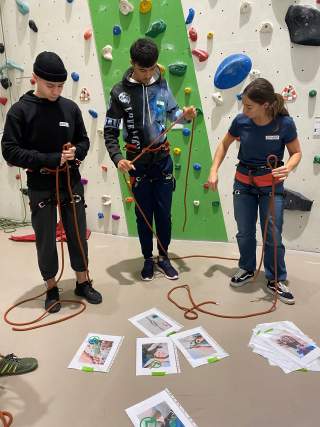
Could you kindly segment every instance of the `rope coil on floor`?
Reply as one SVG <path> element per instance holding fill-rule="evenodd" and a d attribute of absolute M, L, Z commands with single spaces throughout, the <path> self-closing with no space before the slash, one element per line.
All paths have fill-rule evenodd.
<path fill-rule="evenodd" d="M 0 411 L 0 420 L 2 423 L 3 427 L 10 427 L 13 421 L 13 417 L 11 413 L 7 411 Z"/>

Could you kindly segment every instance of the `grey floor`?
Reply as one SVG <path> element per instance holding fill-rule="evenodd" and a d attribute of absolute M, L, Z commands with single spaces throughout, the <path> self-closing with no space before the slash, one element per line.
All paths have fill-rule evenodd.
<path fill-rule="evenodd" d="M 0 378 L 0 409 L 10 411 L 14 416 L 14 427 L 92 426 L 97 427 L 126 427 L 132 425 L 124 412 L 126 408 L 168 388 L 200 427 L 293 427 L 297 426 L 312 427 L 319 425 L 319 408 L 320 380 L 319 373 L 294 373 L 286 375 L 279 368 L 269 366 L 265 359 L 253 353 L 248 347 L 252 328 L 259 323 L 290 319 L 320 345 L 319 313 L 320 293 L 319 276 L 320 254 L 287 251 L 287 264 L 291 286 L 297 301 L 296 306 L 287 306 L 281 303 L 273 314 L 240 320 L 231 320 L 201 315 L 198 320 L 189 321 L 167 300 L 166 293 L 174 285 L 160 274 L 150 284 L 138 280 L 141 261 L 137 239 L 93 234 L 90 239 L 90 270 L 96 288 L 103 292 L 104 302 L 98 306 L 89 306 L 83 314 L 64 323 L 29 332 L 14 332 L 2 320 L 0 324 L 1 340 L 0 352 L 5 354 L 13 352 L 21 356 L 33 356 L 39 359 L 39 368 L 34 372 L 21 376 Z M 201 325 L 230 353 L 229 357 L 213 365 L 193 369 L 180 354 L 181 374 L 164 377 L 135 376 L 135 338 L 143 335 L 126 319 L 155 306 L 184 325 L 185 329 Z M 236 268 L 236 262 L 205 259 L 189 259 L 175 263 L 182 273 L 175 285 L 189 283 L 197 301 L 212 299 L 220 302 L 216 312 L 231 314 L 240 314 L 266 309 L 271 303 L 263 288 L 263 274 L 257 282 L 239 290 L 230 289 L 228 280 Z M 8 235 L 0 232 L 1 295 L 0 300 L 1 314 L 13 303 L 41 292 L 43 287 L 37 268 L 34 244 L 8 241 Z M 66 368 L 88 332 L 126 336 L 110 373 L 87 373 Z M 173 241 L 171 252 L 180 256 L 195 253 L 234 257 L 238 255 L 235 245 L 204 242 Z M 13 312 L 10 319 L 21 321 L 32 319 L 41 313 L 43 301 L 29 303 Z M 72 297 L 74 282 L 72 272 L 67 265 L 61 284 L 65 298 Z M 74 307 L 63 307 L 61 314 L 71 313 Z M 180 302 L 185 302 L 182 294 Z"/>

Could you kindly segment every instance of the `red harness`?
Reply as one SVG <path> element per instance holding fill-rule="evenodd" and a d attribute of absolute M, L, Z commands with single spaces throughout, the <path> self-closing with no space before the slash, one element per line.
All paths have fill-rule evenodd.
<path fill-rule="evenodd" d="M 272 186 L 273 180 L 276 185 L 282 182 L 278 178 L 274 178 L 272 174 L 273 173 L 269 173 L 264 175 L 255 176 L 257 175 L 252 175 L 252 170 L 251 172 L 250 170 L 248 175 L 242 173 L 237 170 L 235 175 L 235 179 L 247 185 L 253 185 L 259 187 L 267 187 Z"/>

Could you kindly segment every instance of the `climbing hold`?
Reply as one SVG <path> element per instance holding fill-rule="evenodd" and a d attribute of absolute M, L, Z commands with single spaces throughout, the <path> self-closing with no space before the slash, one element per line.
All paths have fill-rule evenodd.
<path fill-rule="evenodd" d="M 194 163 L 193 165 L 193 169 L 196 171 L 200 171 L 201 169 L 201 164 L 197 163 Z"/>
<path fill-rule="evenodd" d="M 0 105 L 1 103 L 4 107 L 5 106 L 8 100 L 6 97 L 0 97 Z"/>
<path fill-rule="evenodd" d="M 218 201 L 212 201 L 212 206 L 215 207 L 219 207 L 220 206 L 220 202 Z"/>
<path fill-rule="evenodd" d="M 104 218 L 104 214 L 102 212 L 98 212 L 97 216 L 98 214 L 98 219 L 103 219 Z"/>
<path fill-rule="evenodd" d="M 31 85 L 35 85 L 36 81 L 33 77 L 30 79 L 30 81 Z"/>
<path fill-rule="evenodd" d="M 207 39 L 211 40 L 211 38 L 212 40 L 214 36 L 214 32 L 208 32 L 207 35 Z"/>
<path fill-rule="evenodd" d="M 112 219 L 115 220 L 119 220 L 120 219 L 120 215 L 116 214 L 112 214 Z"/>
<path fill-rule="evenodd" d="M 197 41 L 198 35 L 196 29 L 193 27 L 192 26 L 189 30 L 189 36 L 190 40 L 194 42 Z"/>
<path fill-rule="evenodd" d="M 134 8 L 134 6 L 127 0 L 120 0 L 119 3 L 119 8 L 120 12 L 124 15 L 128 15 L 129 13 L 133 12 Z"/>
<path fill-rule="evenodd" d="M 176 146 L 173 150 L 173 153 L 176 155 L 180 155 L 181 153 L 181 149 L 177 147 Z"/>
<path fill-rule="evenodd" d="M 122 30 L 120 26 L 119 25 L 115 25 L 113 28 L 113 34 L 116 36 L 121 34 Z"/>
<path fill-rule="evenodd" d="M 109 195 L 104 195 L 101 197 L 102 203 L 104 206 L 108 206 L 111 205 L 111 196 Z"/>
<path fill-rule="evenodd" d="M 98 113 L 97 111 L 93 109 L 89 109 L 88 111 L 90 115 L 94 118 L 97 118 L 98 117 Z"/>
<path fill-rule="evenodd" d="M 4 44 L 2 43 L 0 43 L 0 54 L 3 54 L 5 50 Z"/>
<path fill-rule="evenodd" d="M 107 172 L 108 168 L 107 165 L 101 165 L 101 167 L 102 171 Z"/>
<path fill-rule="evenodd" d="M 110 45 L 106 45 L 102 50 L 102 54 L 103 58 L 109 61 L 112 61 L 113 58 L 112 53 L 112 46 Z"/>
<path fill-rule="evenodd" d="M 6 60 L 5 64 L 0 67 L 0 75 L 4 69 L 9 69 L 9 70 L 13 69 L 17 69 L 19 71 L 23 72 L 24 70 L 24 68 L 20 65 L 14 62 L 13 60 L 9 59 L 7 60 Z"/>
<path fill-rule="evenodd" d="M 67 0 L 68 3 L 72 3 L 74 1 L 72 0 Z"/>
<path fill-rule="evenodd" d="M 200 201 L 199 200 L 195 200 L 194 199 L 193 204 L 195 207 L 199 207 L 200 205 Z"/>
<path fill-rule="evenodd" d="M 83 102 L 88 102 L 90 100 L 90 96 L 89 92 L 86 88 L 82 88 L 80 92 L 80 101 Z"/>
<path fill-rule="evenodd" d="M 82 185 L 87 185 L 88 183 L 88 179 L 84 178 L 80 178 L 82 179 L 80 180 Z"/>
<path fill-rule="evenodd" d="M 212 97 L 214 101 L 216 104 L 217 105 L 222 105 L 223 103 L 223 98 L 221 92 L 216 92 L 212 94 Z"/>
<path fill-rule="evenodd" d="M 196 110 L 197 116 L 202 115 L 203 115 L 203 112 L 201 108 L 200 107 L 196 107 Z"/>
<path fill-rule="evenodd" d="M 251 70 L 252 66 L 252 62 L 250 58 L 246 55 L 242 54 L 234 54 L 227 57 L 221 62 L 216 71 L 214 79 L 214 84 L 217 88 L 222 89 L 228 89 L 235 86 L 244 80 L 248 75 Z"/>
<path fill-rule="evenodd" d="M 285 21 L 287 25 L 289 32 L 291 42 L 302 45 L 316 46 L 320 46 L 320 11 L 317 9 L 308 5 L 304 6 L 298 5 L 291 5 L 288 9 L 285 17 Z"/>
<path fill-rule="evenodd" d="M 167 26 L 165 22 L 164 21 L 160 19 L 160 20 L 153 22 L 150 26 L 145 34 L 145 35 L 153 38 L 157 36 L 158 34 L 162 33 L 166 30 Z"/>
<path fill-rule="evenodd" d="M 21 188 L 19 189 L 24 196 L 27 196 L 28 194 L 28 189 L 26 188 Z"/>
<path fill-rule="evenodd" d="M 72 80 L 76 82 L 79 81 L 80 76 L 79 75 L 77 72 L 72 72 L 71 75 Z"/>
<path fill-rule="evenodd" d="M 87 29 L 84 33 L 84 38 L 85 40 L 89 40 L 92 36 L 92 31 L 91 29 Z"/>
<path fill-rule="evenodd" d="M 184 93 L 187 95 L 191 94 L 192 90 L 191 87 L 185 87 L 184 89 Z"/>
<path fill-rule="evenodd" d="M 203 62 L 207 60 L 209 55 L 208 52 L 205 51 L 201 49 L 193 49 L 191 53 L 199 59 L 199 62 Z"/>
<path fill-rule="evenodd" d="M 260 77 L 261 75 L 261 74 L 260 70 L 256 69 L 252 69 L 249 74 L 251 80 L 255 80 L 255 79 Z"/>
<path fill-rule="evenodd" d="M 240 12 L 241 14 L 245 14 L 250 12 L 252 7 L 250 2 L 246 1 L 243 1 L 240 6 Z"/>
<path fill-rule="evenodd" d="M 293 85 L 288 85 L 283 89 L 282 94 L 283 97 L 286 102 L 292 102 L 296 100 L 297 96 L 296 90 L 294 89 Z"/>
<path fill-rule="evenodd" d="M 194 18 L 195 14 L 195 10 L 193 8 L 189 8 L 188 14 L 186 19 L 185 22 L 187 24 L 191 24 Z"/>
<path fill-rule="evenodd" d="M 12 86 L 12 84 L 9 78 L 7 77 L 3 78 L 2 77 L 0 81 L 2 86 L 5 89 L 7 89 Z"/>
<path fill-rule="evenodd" d="M 29 20 L 29 23 L 28 24 L 31 30 L 32 30 L 36 33 L 38 32 L 38 28 L 34 20 Z"/>
<path fill-rule="evenodd" d="M 165 73 L 166 69 L 166 67 L 159 63 L 157 63 L 158 66 L 160 70 L 160 73 L 163 75 Z"/>
<path fill-rule="evenodd" d="M 314 89 L 312 90 L 310 90 L 309 93 L 309 97 L 312 97 L 310 98 L 315 97 L 316 97 L 317 93 L 318 92 Z"/>
<path fill-rule="evenodd" d="M 175 165 L 175 170 L 181 170 L 181 164 L 177 163 Z"/>
<path fill-rule="evenodd" d="M 313 200 L 311 200 L 306 197 L 302 194 L 300 193 L 286 188 L 284 191 L 284 209 L 291 210 L 307 211 L 311 211 L 313 203 Z"/>
<path fill-rule="evenodd" d="M 182 132 L 183 136 L 187 137 L 190 136 L 191 132 L 191 131 L 190 129 L 185 127 L 186 128 L 183 128 Z"/>
<path fill-rule="evenodd" d="M 126 197 L 125 200 L 126 203 L 133 203 L 134 202 L 134 198 L 132 197 Z"/>
<path fill-rule="evenodd" d="M 209 189 L 209 183 L 207 182 L 203 184 L 203 188 L 205 189 Z"/>
<path fill-rule="evenodd" d="M 240 94 L 236 94 L 236 97 L 238 101 L 242 101 L 242 93 L 238 93 Z"/>
<path fill-rule="evenodd" d="M 272 23 L 268 22 L 263 22 L 260 24 L 259 31 L 262 33 L 272 33 L 273 29 L 273 27 Z"/>
<path fill-rule="evenodd" d="M 315 157 L 314 155 L 313 163 L 318 164 L 320 164 L 320 155 L 316 155 Z"/>
<path fill-rule="evenodd" d="M 173 75 L 181 76 L 185 74 L 187 70 L 187 64 L 186 64 L 182 62 L 177 62 L 169 65 L 169 72 Z"/>
<path fill-rule="evenodd" d="M 16 2 L 18 9 L 21 14 L 25 15 L 29 13 L 30 9 L 29 5 L 23 0 L 16 0 Z"/>
<path fill-rule="evenodd" d="M 152 0 L 140 0 L 140 4 L 139 7 L 140 13 L 145 14 L 150 12 L 152 8 Z"/>
<path fill-rule="evenodd" d="M 21 175 L 20 174 L 16 174 L 15 178 L 17 179 L 15 180 L 20 180 L 21 179 Z"/>

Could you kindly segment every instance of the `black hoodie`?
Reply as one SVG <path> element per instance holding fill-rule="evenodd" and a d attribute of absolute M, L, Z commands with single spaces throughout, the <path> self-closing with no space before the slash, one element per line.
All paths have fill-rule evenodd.
<path fill-rule="evenodd" d="M 27 172 L 27 183 L 29 188 L 40 190 L 51 189 L 55 187 L 55 176 L 40 174 L 40 168 L 55 168 L 60 165 L 61 155 L 63 145 L 70 142 L 76 147 L 75 158 L 83 161 L 89 148 L 89 141 L 84 124 L 81 112 L 76 103 L 63 97 L 59 97 L 55 102 L 35 96 L 32 90 L 23 95 L 8 111 L 1 143 L 3 156 L 8 163 L 15 166 L 32 170 Z M 72 182 L 80 181 L 80 174 L 77 168 L 71 168 Z"/>

